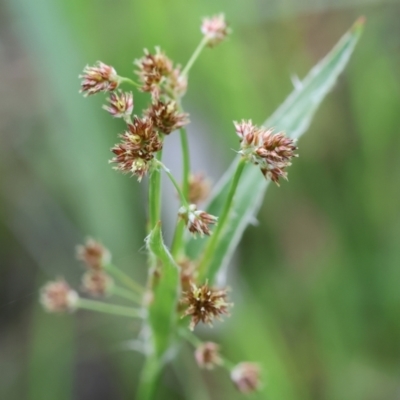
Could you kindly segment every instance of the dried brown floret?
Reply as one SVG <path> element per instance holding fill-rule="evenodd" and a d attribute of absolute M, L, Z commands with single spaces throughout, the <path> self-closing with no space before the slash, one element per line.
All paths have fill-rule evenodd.
<path fill-rule="evenodd" d="M 150 108 L 145 111 L 145 115 L 149 117 L 152 121 L 155 127 L 163 133 L 165 134 L 169 134 L 173 131 L 179 129 L 189 123 L 188 114 L 180 112 L 179 111 L 176 101 L 169 101 L 165 102 L 158 100 L 152 104 Z"/>
<path fill-rule="evenodd" d="M 199 173 L 190 175 L 189 180 L 189 194 L 188 199 L 190 203 L 194 204 L 198 204 L 202 202 L 207 199 L 210 193 L 210 183 L 209 179 L 207 179 L 203 173 Z"/>
<path fill-rule="evenodd" d="M 222 315 L 229 315 L 228 309 L 233 305 L 226 301 L 227 295 L 227 289 L 220 289 L 210 288 L 207 283 L 198 287 L 193 282 L 190 288 L 191 289 L 183 293 L 182 303 L 188 306 L 183 316 L 191 316 L 191 320 L 189 328 L 193 330 L 196 325 L 200 322 L 206 323 L 212 326 L 212 323 L 215 318 L 220 319 Z"/>
<path fill-rule="evenodd" d="M 92 296 L 97 297 L 101 297 L 105 296 L 109 294 L 114 284 L 113 279 L 109 275 L 102 271 L 88 271 L 83 275 L 82 280 L 82 287 L 84 291 Z"/>
<path fill-rule="evenodd" d="M 76 255 L 77 259 L 81 261 L 89 268 L 95 270 L 100 270 L 103 266 L 111 261 L 111 255 L 109 251 L 102 244 L 91 238 L 87 238 L 85 245 L 78 245 L 76 248 Z"/>
<path fill-rule="evenodd" d="M 129 120 L 133 110 L 134 105 L 133 100 L 133 96 L 132 92 L 124 92 L 120 91 L 111 93 L 108 99 L 109 105 L 104 105 L 103 108 L 107 111 L 113 116 L 117 118 L 123 118 Z"/>
<path fill-rule="evenodd" d="M 201 236 L 207 235 L 211 235 L 211 232 L 209 228 L 209 225 L 217 223 L 218 218 L 206 212 L 201 210 L 197 210 L 197 206 L 194 204 L 192 204 L 188 207 L 181 206 L 178 212 L 178 216 L 184 220 L 186 224 L 189 231 L 196 236 L 197 233 Z"/>
<path fill-rule="evenodd" d="M 113 67 L 98 61 L 95 66 L 86 66 L 84 69 L 83 74 L 78 77 L 82 79 L 80 92 L 84 93 L 84 96 L 92 95 L 101 92 L 107 92 L 115 90 L 118 86 L 120 82 L 120 79 Z"/>
<path fill-rule="evenodd" d="M 259 166 L 265 178 L 270 179 L 279 186 L 279 178 L 287 179 L 287 172 L 284 170 L 291 165 L 291 159 L 298 156 L 294 153 L 297 149 L 294 140 L 285 136 L 283 132 L 274 134 L 272 129 L 267 129 L 263 127 L 258 127 L 252 124 L 251 120 L 247 121 L 243 120 L 240 123 L 234 122 L 236 130 L 241 142 L 241 149 L 239 152 L 243 157 L 254 164 Z"/>
<path fill-rule="evenodd" d="M 210 370 L 217 366 L 222 364 L 222 359 L 219 352 L 219 345 L 213 342 L 205 342 L 196 348 L 195 353 L 195 358 L 197 363 L 200 368 L 205 368 Z"/>

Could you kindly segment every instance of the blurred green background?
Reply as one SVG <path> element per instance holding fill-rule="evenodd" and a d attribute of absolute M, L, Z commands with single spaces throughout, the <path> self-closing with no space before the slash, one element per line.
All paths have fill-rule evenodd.
<path fill-rule="evenodd" d="M 4 0 L 0 2 L 0 272 L 0 398 L 7 400 L 106 400 L 133 399 L 142 360 L 132 341 L 139 327 L 130 321 L 83 312 L 70 316 L 54 316 L 44 313 L 37 303 L 39 286 L 59 275 L 78 287 L 82 269 L 74 258 L 74 248 L 87 234 L 100 239 L 111 250 L 116 264 L 144 283 L 146 272 L 144 252 L 146 187 L 110 169 L 110 149 L 123 126 L 100 109 L 104 96 L 82 99 L 77 77 L 85 65 L 100 60 L 113 65 L 121 75 L 131 75 L 133 59 L 142 56 L 142 49 L 160 45 L 175 61 L 184 64 L 199 41 L 201 17 L 224 11 L 235 33 L 220 47 L 205 51 L 191 72 L 189 92 L 183 101 L 192 118 L 189 135 L 196 171 L 205 171 L 216 181 L 233 158 L 237 142 L 231 121 L 248 117 L 261 124 L 292 90 L 291 76 L 304 76 L 361 14 L 367 17 L 366 30 L 345 73 L 321 107 L 308 133 L 300 141 L 300 157 L 289 170 L 290 182 L 269 189 L 259 217 L 259 225 L 248 229 L 228 275 L 235 307 L 231 318 L 217 328 L 200 330 L 200 336 L 220 342 L 225 353 L 234 361 L 258 361 L 263 367 L 267 384 L 261 394 L 252 398 L 278 400 L 387 400 L 400 398 L 400 156 L 400 1 L 250 0 L 235 1 L 121 0 Z M 245 398 L 235 392 L 225 371 L 199 373 L 189 348 L 184 348 L 165 372 L 157 399 L 221 400 Z M 165 185 L 163 206 L 166 224 L 174 222 L 177 205 L 169 186 Z M 166 152 L 167 163 L 179 175 L 177 138 L 172 136 Z M 147 96 L 136 95 L 136 110 L 146 106 Z"/>

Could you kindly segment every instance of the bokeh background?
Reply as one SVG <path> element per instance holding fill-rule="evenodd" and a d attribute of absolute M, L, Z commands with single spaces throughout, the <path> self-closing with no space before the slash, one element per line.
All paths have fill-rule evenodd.
<path fill-rule="evenodd" d="M 196 171 L 202 170 L 217 180 L 234 156 L 237 141 L 231 121 L 248 117 L 261 124 L 292 90 L 291 76 L 304 76 L 361 14 L 367 17 L 367 27 L 347 70 L 321 107 L 307 134 L 300 141 L 300 156 L 290 170 L 290 182 L 269 189 L 256 226 L 247 229 L 228 276 L 236 305 L 231 318 L 213 330 L 201 330 L 202 337 L 219 341 L 225 353 L 234 361 L 248 360 L 261 362 L 267 380 L 263 393 L 252 398 L 276 400 L 400 400 L 400 134 L 400 1 L 358 0 L 207 0 L 186 2 L 175 0 L 0 0 L 0 398 L 7 400 L 106 400 L 133 399 L 143 358 L 132 345 L 138 326 L 126 320 L 83 312 L 70 316 L 47 315 L 38 304 L 38 288 L 47 280 L 61 275 L 78 288 L 82 269 L 74 257 L 74 246 L 89 234 L 103 241 L 112 252 L 116 264 L 144 283 L 146 270 L 143 247 L 146 201 L 145 185 L 111 170 L 109 150 L 123 126 L 100 109 L 104 97 L 84 99 L 78 93 L 78 75 L 84 66 L 99 59 L 114 66 L 121 75 L 131 76 L 133 59 L 140 57 L 144 47 L 162 46 L 170 57 L 183 65 L 200 39 L 200 17 L 224 11 L 235 33 L 220 47 L 205 51 L 191 72 L 190 89 L 183 103 L 192 116 L 189 134 Z M 165 372 L 158 399 L 216 400 L 245 398 L 234 391 L 225 371 L 199 373 L 189 348 L 184 348 Z M 177 204 L 166 184 L 163 203 L 166 226 L 174 220 Z M 167 163 L 179 175 L 178 138 L 171 137 L 166 154 Z M 136 107 L 139 111 L 149 99 L 137 94 Z"/>

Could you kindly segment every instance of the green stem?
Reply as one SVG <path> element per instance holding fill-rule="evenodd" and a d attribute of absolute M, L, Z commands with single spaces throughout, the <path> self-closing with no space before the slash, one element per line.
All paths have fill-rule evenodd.
<path fill-rule="evenodd" d="M 149 200 L 150 208 L 149 210 L 150 230 L 152 230 L 160 219 L 161 209 L 161 175 L 159 170 L 155 169 L 150 175 L 149 184 Z M 156 156 L 155 160 L 159 163 L 161 163 L 162 151 L 159 151 Z"/>
<path fill-rule="evenodd" d="M 182 75 L 187 75 L 189 71 L 200 54 L 205 46 L 207 45 L 208 41 L 208 39 L 204 36 L 202 40 L 195 50 L 185 67 L 182 72 Z"/>
<path fill-rule="evenodd" d="M 124 83 L 125 82 L 129 83 L 134 86 L 138 88 L 142 86 L 138 83 L 134 81 L 129 78 L 125 77 L 119 77 L 120 79 L 120 83 Z"/>
<path fill-rule="evenodd" d="M 186 131 L 183 127 L 180 130 L 180 136 L 182 152 L 183 169 L 182 180 L 182 190 L 185 197 L 187 200 L 189 197 L 189 186 L 190 164 L 190 158 L 188 140 Z"/>
<path fill-rule="evenodd" d="M 111 290 L 111 294 L 125 299 L 133 302 L 137 304 L 141 304 L 141 297 L 134 293 L 126 289 L 120 287 L 114 286 L 113 286 Z"/>
<path fill-rule="evenodd" d="M 140 310 L 128 307 L 111 304 L 80 298 L 77 304 L 77 308 L 93 311 L 128 317 L 135 318 L 142 318 L 141 312 Z"/>
<path fill-rule="evenodd" d="M 198 268 L 200 281 L 204 280 L 207 274 L 208 270 L 209 264 L 213 256 L 217 246 L 221 234 L 226 225 L 228 218 L 232 205 L 234 196 L 242 173 L 245 165 L 246 161 L 245 159 L 241 159 L 238 164 L 234 175 L 232 179 L 228 194 L 223 208 L 221 214 L 218 219 L 218 224 L 209 241 L 206 246 L 199 264 Z"/>
<path fill-rule="evenodd" d="M 133 290 L 135 292 L 141 295 L 145 292 L 145 289 L 142 287 L 135 281 L 124 272 L 122 271 L 112 264 L 108 264 L 103 266 L 104 270 L 108 272 L 109 274 L 113 276 L 126 286 Z"/>
<path fill-rule="evenodd" d="M 182 248 L 183 244 L 183 240 L 185 229 L 185 222 L 181 219 L 180 219 L 177 224 L 172 242 L 171 249 L 171 253 L 175 260 L 176 259 L 180 252 Z"/>
<path fill-rule="evenodd" d="M 142 370 L 138 388 L 137 397 L 138 400 L 151 400 L 155 397 L 158 382 L 162 368 L 161 363 L 155 355 L 149 355 L 146 360 Z"/>
<path fill-rule="evenodd" d="M 182 205 L 186 207 L 189 207 L 189 205 L 183 192 L 180 187 L 180 186 L 174 177 L 171 172 L 162 162 L 157 160 L 158 165 L 163 169 L 171 181 L 177 191 L 181 201 Z"/>

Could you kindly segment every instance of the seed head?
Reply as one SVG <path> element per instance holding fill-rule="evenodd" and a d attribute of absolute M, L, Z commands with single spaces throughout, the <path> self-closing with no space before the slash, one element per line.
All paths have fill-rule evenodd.
<path fill-rule="evenodd" d="M 246 394 L 253 392 L 259 389 L 261 385 L 260 374 L 260 368 L 257 364 L 249 362 L 242 362 L 235 367 L 231 372 L 231 379 L 239 391 Z"/>
<path fill-rule="evenodd" d="M 190 175 L 189 180 L 189 194 L 188 198 L 190 203 L 197 204 L 202 202 L 207 199 L 210 193 L 210 183 L 209 179 L 207 179 L 203 173 L 198 173 Z"/>
<path fill-rule="evenodd" d="M 62 279 L 58 279 L 57 281 L 49 282 L 41 289 L 40 296 L 40 301 L 45 310 L 49 312 L 63 313 L 64 312 L 71 312 L 75 310 L 79 299 L 79 297 L 77 293 L 69 287 L 69 285 Z"/>
<path fill-rule="evenodd" d="M 218 218 L 206 212 L 201 210 L 197 210 L 197 206 L 195 204 L 191 204 L 188 208 L 183 206 L 178 210 L 178 216 L 184 220 L 190 232 L 191 232 L 195 237 L 198 233 L 201 237 L 205 235 L 211 235 L 211 232 L 208 226 L 217 222 Z"/>
<path fill-rule="evenodd" d="M 131 173 L 137 176 L 140 182 L 144 175 L 148 172 L 152 165 L 152 161 L 154 157 L 154 153 L 162 149 L 162 142 L 154 128 L 152 120 L 147 117 L 141 119 L 135 116 L 132 124 L 128 124 L 128 131 L 126 131 L 119 137 L 122 139 L 121 143 L 115 145 L 111 150 L 116 155 L 109 161 L 118 165 L 114 169 L 119 170 L 125 173 Z"/>
<path fill-rule="evenodd" d="M 84 245 L 78 245 L 76 248 L 76 253 L 77 259 L 81 261 L 91 270 L 98 271 L 102 269 L 102 266 L 110 262 L 111 260 L 111 255 L 109 251 L 100 243 L 89 237 Z"/>
<path fill-rule="evenodd" d="M 93 66 L 86 66 L 83 71 L 83 74 L 79 75 L 82 80 L 81 84 L 81 88 L 80 92 L 83 92 L 85 97 L 91 95 L 101 92 L 109 92 L 115 90 L 119 85 L 120 79 L 115 70 L 112 66 L 109 66 L 99 61 Z"/>
<path fill-rule="evenodd" d="M 201 368 L 209 369 L 210 370 L 217 366 L 222 364 L 222 360 L 219 351 L 219 345 L 213 342 L 205 342 L 198 347 L 195 351 L 195 358 L 198 365 Z"/>
<path fill-rule="evenodd" d="M 130 116 L 132 113 L 134 105 L 132 92 L 122 92 L 120 89 L 118 92 L 114 92 L 110 94 L 109 99 L 108 97 L 109 106 L 103 104 L 103 108 L 107 111 L 114 117 L 119 118 L 123 118 L 129 120 Z"/>
<path fill-rule="evenodd" d="M 152 121 L 155 127 L 163 133 L 165 134 L 169 134 L 173 131 L 179 129 L 189 123 L 188 114 L 179 112 L 177 104 L 175 101 L 162 102 L 161 100 L 157 100 L 148 110 L 145 111 L 145 115 L 149 117 Z"/>
<path fill-rule="evenodd" d="M 191 321 L 189 327 L 192 331 L 200 321 L 209 324 L 211 327 L 214 318 L 220 319 L 222 314 L 229 315 L 228 308 L 233 305 L 226 302 L 227 293 L 227 289 L 220 289 L 210 288 L 207 283 L 198 287 L 192 282 L 190 289 L 183 293 L 182 303 L 188 306 L 183 316 L 191 315 Z"/>
<path fill-rule="evenodd" d="M 102 271 L 87 271 L 82 278 L 82 286 L 83 290 L 92 296 L 97 297 L 102 297 L 108 295 L 112 289 L 114 284 L 113 280 L 109 275 Z"/>
<path fill-rule="evenodd" d="M 221 14 L 210 17 L 204 18 L 203 19 L 201 27 L 201 31 L 207 39 L 207 44 L 209 47 L 213 47 L 222 42 L 225 38 L 231 31 L 228 27 L 227 23 L 226 23 L 224 14 Z"/>
<path fill-rule="evenodd" d="M 180 97 L 185 93 L 187 86 L 187 78 L 181 74 L 181 69 L 179 65 L 174 67 L 173 63 L 158 46 L 154 55 L 152 54 L 145 48 L 145 54 L 141 59 L 135 60 L 134 64 L 139 68 L 134 72 L 138 75 L 142 85 L 141 90 L 152 94 L 154 100 L 158 100 L 161 94 L 174 98 Z"/>
<path fill-rule="evenodd" d="M 235 127 L 241 143 L 241 149 L 239 152 L 243 157 L 254 164 L 259 166 L 266 179 L 270 179 L 279 186 L 279 178 L 287 179 L 286 167 L 291 165 L 291 159 L 298 156 L 294 153 L 297 149 L 293 140 L 287 137 L 281 132 L 274 134 L 272 129 L 266 129 L 263 127 L 258 127 L 252 124 L 251 120 L 247 121 L 243 120 L 240 123 L 234 122 Z"/>

